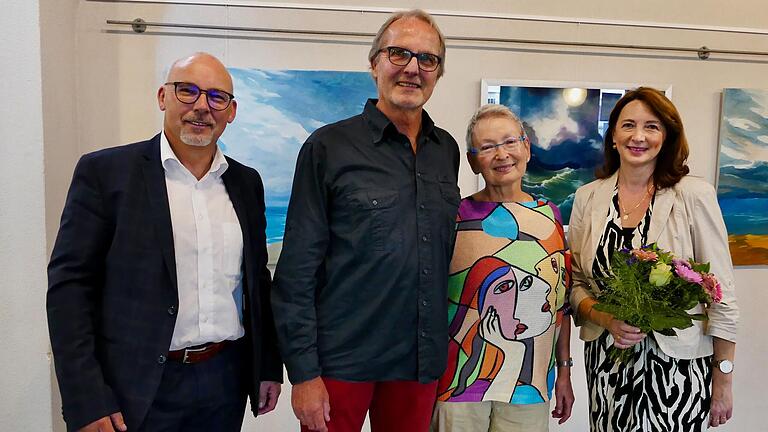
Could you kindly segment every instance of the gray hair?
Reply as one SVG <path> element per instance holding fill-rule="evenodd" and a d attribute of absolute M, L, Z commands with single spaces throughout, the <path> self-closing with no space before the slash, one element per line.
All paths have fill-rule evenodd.
<path fill-rule="evenodd" d="M 413 9 L 411 10 L 397 12 L 390 16 L 385 23 L 381 26 L 372 42 L 368 57 L 370 63 L 372 63 L 382 48 L 381 45 L 384 33 L 394 22 L 402 19 L 411 18 L 418 19 L 430 25 L 437 33 L 439 40 L 439 55 L 441 59 L 440 65 L 438 69 L 438 78 L 444 74 L 445 68 L 445 37 L 430 14 L 420 9 Z"/>
<path fill-rule="evenodd" d="M 466 145 L 468 153 L 473 147 L 473 134 L 476 126 L 480 120 L 491 118 L 506 118 L 516 123 L 520 128 L 521 132 L 525 135 L 525 130 L 521 120 L 511 109 L 506 106 L 497 104 L 487 104 L 480 107 L 474 114 L 470 120 L 466 134 Z"/>

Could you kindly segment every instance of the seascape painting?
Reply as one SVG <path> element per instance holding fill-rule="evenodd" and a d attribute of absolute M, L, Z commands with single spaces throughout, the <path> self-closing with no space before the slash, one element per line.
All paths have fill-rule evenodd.
<path fill-rule="evenodd" d="M 536 197 L 545 197 L 559 206 L 565 223 L 569 221 L 575 192 L 578 187 L 594 180 L 594 171 L 603 159 L 603 137 L 612 108 L 629 86 L 618 86 L 610 88 L 595 88 L 573 87 L 490 84 L 484 82 L 485 93 L 482 103 L 498 103 L 508 107 L 519 116 L 531 143 L 531 157 L 523 183 L 523 189 Z"/>
<path fill-rule="evenodd" d="M 282 241 L 288 204 L 298 151 L 310 134 L 320 127 L 361 113 L 368 98 L 376 98 L 376 89 L 369 72 L 310 71 L 292 70 L 272 70 L 229 68 L 234 81 L 234 88 L 238 105 L 236 119 L 226 130 L 219 142 L 224 153 L 244 164 L 255 168 L 261 175 L 265 188 L 267 228 L 267 242 L 270 247 L 270 261 L 274 262 Z"/>
<path fill-rule="evenodd" d="M 737 265 L 768 265 L 768 90 L 746 89 L 724 89 L 723 93 L 720 132 L 720 149 L 718 161 L 719 170 L 717 187 L 718 199 L 729 235 L 729 245 L 733 263 Z"/>

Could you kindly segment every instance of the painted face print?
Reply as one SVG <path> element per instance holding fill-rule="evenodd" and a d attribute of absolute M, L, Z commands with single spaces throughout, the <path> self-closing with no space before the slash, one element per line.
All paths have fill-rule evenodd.
<path fill-rule="evenodd" d="M 484 293 L 480 300 L 481 306 L 480 316 L 484 316 L 489 307 L 493 307 L 497 312 L 500 318 L 501 331 L 505 338 L 512 340 L 523 339 L 536 336 L 547 330 L 551 324 L 552 318 L 551 305 L 548 299 L 550 288 L 549 284 L 537 276 L 513 266 L 505 266 L 494 271 L 490 274 L 483 285 Z"/>

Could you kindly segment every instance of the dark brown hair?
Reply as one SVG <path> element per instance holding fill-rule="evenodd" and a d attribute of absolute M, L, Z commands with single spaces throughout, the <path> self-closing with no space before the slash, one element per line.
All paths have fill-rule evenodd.
<path fill-rule="evenodd" d="M 659 152 L 653 175 L 656 188 L 664 188 L 673 186 L 684 176 L 690 172 L 686 163 L 689 153 L 689 149 L 680 115 L 673 103 L 661 91 L 647 87 L 639 87 L 625 93 L 612 110 L 609 119 L 609 124 L 604 139 L 604 164 L 596 170 L 596 177 L 602 179 L 610 177 L 619 169 L 620 163 L 618 151 L 614 148 L 613 135 L 621 112 L 628 103 L 638 100 L 644 103 L 659 119 L 663 124 L 666 131 L 666 137 Z"/>

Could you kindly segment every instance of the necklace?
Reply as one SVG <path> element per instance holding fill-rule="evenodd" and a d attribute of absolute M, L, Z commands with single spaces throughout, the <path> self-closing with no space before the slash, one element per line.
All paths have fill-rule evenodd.
<path fill-rule="evenodd" d="M 629 219 L 629 215 L 639 208 L 639 207 L 651 193 L 654 187 L 652 182 L 647 189 L 645 194 L 636 203 L 630 210 L 625 209 L 627 208 L 622 204 L 621 199 L 619 199 L 619 203 L 621 210 L 623 214 L 622 219 L 625 220 Z"/>

